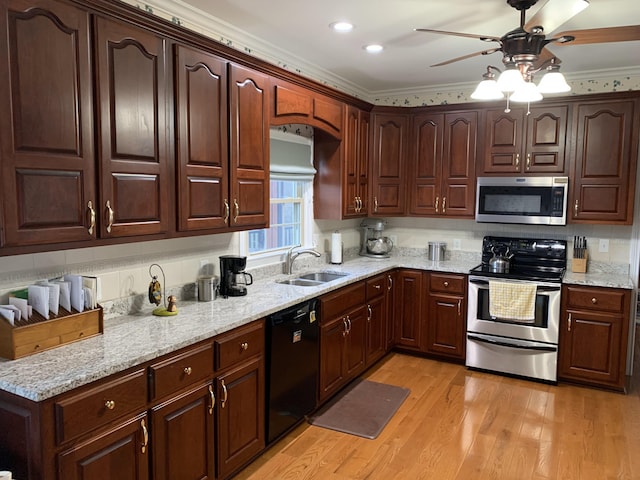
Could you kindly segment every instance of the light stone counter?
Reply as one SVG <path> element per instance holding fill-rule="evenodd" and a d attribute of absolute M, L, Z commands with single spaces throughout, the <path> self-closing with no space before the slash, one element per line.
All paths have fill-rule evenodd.
<path fill-rule="evenodd" d="M 373 259 L 362 257 L 351 259 L 340 265 L 324 265 L 313 270 L 345 272 L 347 276 L 317 287 L 303 287 L 280 284 L 276 281 L 306 273 L 301 270 L 290 276 L 279 274 L 257 280 L 249 288 L 248 296 L 220 299 L 206 303 L 194 302 L 179 302 L 179 315 L 171 317 L 158 317 L 151 315 L 151 308 L 146 312 L 105 319 L 104 334 L 14 361 L 0 360 L 0 389 L 36 401 L 43 400 L 143 363 L 256 320 L 303 301 L 397 267 L 466 274 L 481 261 L 479 255 L 462 254 L 453 259 L 440 262 L 428 261 L 425 255 L 408 254 L 384 259 Z M 626 288 L 632 288 L 618 276 L 617 281 L 609 275 L 583 274 L 585 284 Z M 580 274 L 567 274 L 569 283 L 581 283 Z"/>
<path fill-rule="evenodd" d="M 635 287 L 632 279 L 627 273 L 611 273 L 599 272 L 577 273 L 567 271 L 563 279 L 563 283 L 590 286 L 594 286 L 627 289 L 634 289 Z"/>

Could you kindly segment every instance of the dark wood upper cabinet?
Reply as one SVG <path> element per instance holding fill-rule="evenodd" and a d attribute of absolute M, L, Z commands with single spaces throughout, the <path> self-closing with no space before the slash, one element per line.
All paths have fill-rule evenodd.
<path fill-rule="evenodd" d="M 230 166 L 230 207 L 231 213 L 230 228 L 267 227 L 269 222 L 269 76 L 236 64 L 230 64 L 229 75 Z"/>
<path fill-rule="evenodd" d="M 471 218 L 474 214 L 476 177 L 475 173 L 478 111 L 462 111 L 461 112 L 429 113 L 416 115 L 412 120 L 411 143 L 411 162 L 409 180 L 410 203 L 409 212 L 413 215 L 436 215 Z"/>
<path fill-rule="evenodd" d="M 344 163 L 343 204 L 343 218 L 367 216 L 368 210 L 368 177 L 370 113 L 348 105 L 346 113 L 344 144 Z"/>
<path fill-rule="evenodd" d="M 217 56 L 182 46 L 175 45 L 175 85 L 178 186 L 178 229 L 184 231 L 225 229 L 230 217 L 229 190 L 227 100 L 227 70 L 228 62 Z"/>
<path fill-rule="evenodd" d="M 90 59 L 89 14 L 64 3 L 46 0 L 27 1 L 10 0 L 0 3 L 0 14 L 4 28 L 0 40 L 0 147 L 1 184 L 0 204 L 4 218 L 0 240 L 1 246 L 17 246 L 89 240 L 97 236 L 90 211 L 96 211 L 93 118 Z"/>
<path fill-rule="evenodd" d="M 102 237 L 163 233 L 169 230 L 169 192 L 168 166 L 173 157 L 168 156 L 168 140 L 167 103 L 168 89 L 166 75 L 166 40 L 135 27 L 98 17 L 95 21 L 96 89 L 99 127 L 98 136 L 98 154 L 100 169 L 100 232 Z"/>
<path fill-rule="evenodd" d="M 524 108 L 513 108 L 507 114 L 503 108 L 486 110 L 482 174 L 536 174 L 547 175 L 554 174 L 559 175 L 567 173 L 566 156 L 566 144 L 568 123 L 570 115 L 570 105 L 541 105 L 531 106 L 529 114 Z"/>
<path fill-rule="evenodd" d="M 571 182 L 569 212 L 568 218 L 573 223 L 606 223 L 633 224 L 633 208 L 638 150 L 639 122 L 640 111 L 637 98 L 616 100 L 582 101 L 574 106 L 575 128 L 572 137 L 575 143 L 575 158 L 570 177 Z"/>
<path fill-rule="evenodd" d="M 405 211 L 405 164 L 407 160 L 409 124 L 409 115 L 397 113 L 373 113 L 373 145 L 371 169 L 370 215 L 403 215 Z"/>

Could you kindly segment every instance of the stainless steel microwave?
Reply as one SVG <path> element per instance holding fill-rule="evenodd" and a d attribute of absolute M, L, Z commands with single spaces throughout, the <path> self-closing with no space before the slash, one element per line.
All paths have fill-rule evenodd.
<path fill-rule="evenodd" d="M 477 222 L 532 224 L 547 225 L 566 225 L 568 182 L 568 177 L 477 177 L 476 210 L 475 218 Z"/>

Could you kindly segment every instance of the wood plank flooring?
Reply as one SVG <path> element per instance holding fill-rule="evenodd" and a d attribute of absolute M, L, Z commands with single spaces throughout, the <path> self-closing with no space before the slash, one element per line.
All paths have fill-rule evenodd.
<path fill-rule="evenodd" d="M 411 393 L 377 439 L 370 440 L 304 424 L 270 448 L 233 480 L 418 480 L 422 479 L 453 480 L 531 480 L 554 479 L 571 480 L 640 479 L 640 395 L 637 386 L 627 395 L 568 385 L 552 386 L 468 370 L 463 366 L 400 354 L 392 353 L 364 375 L 367 379 L 411 388 Z"/>

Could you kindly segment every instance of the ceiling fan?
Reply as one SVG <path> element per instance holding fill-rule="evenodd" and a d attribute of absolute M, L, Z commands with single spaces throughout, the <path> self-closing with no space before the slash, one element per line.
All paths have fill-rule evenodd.
<path fill-rule="evenodd" d="M 506 0 L 509 5 L 520 12 L 520 26 L 501 37 L 454 32 L 422 28 L 415 29 L 415 31 L 473 38 L 488 42 L 496 42 L 498 46 L 448 60 L 431 66 L 441 66 L 476 56 L 487 55 L 500 51 L 503 53 L 503 63 L 508 66 L 516 64 L 524 77 L 551 64 L 559 65 L 560 61 L 553 53 L 546 48 L 548 44 L 561 45 L 571 44 L 575 45 L 640 40 L 640 25 L 577 30 L 561 32 L 547 39 L 547 34 L 552 32 L 588 6 L 588 0 L 550 0 L 532 17 L 525 23 L 526 10 L 536 4 L 539 0 Z"/>

